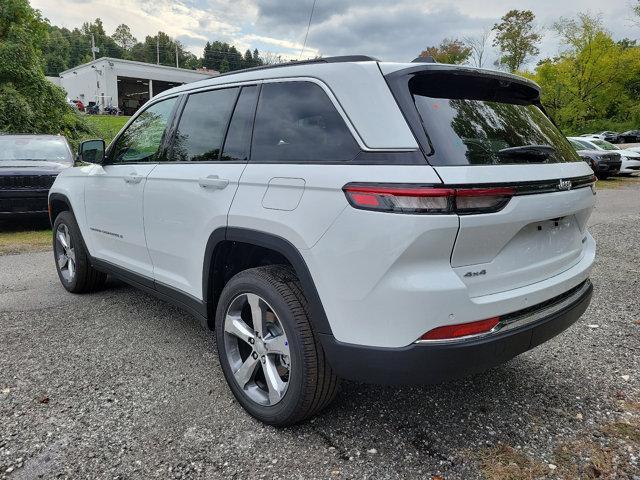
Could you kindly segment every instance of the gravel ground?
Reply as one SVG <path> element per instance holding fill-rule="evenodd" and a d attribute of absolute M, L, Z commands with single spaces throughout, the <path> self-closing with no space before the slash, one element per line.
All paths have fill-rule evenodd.
<path fill-rule="evenodd" d="M 317 419 L 300 426 L 280 430 L 263 426 L 242 411 L 227 388 L 217 361 L 215 339 L 187 314 L 127 286 L 115 283 L 100 293 L 82 296 L 67 294 L 59 284 L 49 252 L 0 257 L 0 477 L 20 478 L 407 478 L 456 479 L 595 478 L 640 479 L 640 208 L 640 181 L 632 181 L 622 189 L 600 191 L 590 227 L 599 244 L 599 254 L 592 278 L 596 286 L 593 302 L 582 319 L 562 335 L 500 367 L 465 380 L 421 388 L 390 388 L 345 382 L 334 404 Z"/>

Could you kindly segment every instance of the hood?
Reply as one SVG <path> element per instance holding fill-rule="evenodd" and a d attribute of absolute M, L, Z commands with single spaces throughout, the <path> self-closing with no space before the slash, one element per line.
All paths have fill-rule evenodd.
<path fill-rule="evenodd" d="M 610 158 L 616 158 L 616 159 L 620 158 L 620 154 L 615 151 L 598 150 L 592 149 L 586 149 L 582 150 L 578 150 L 577 153 L 581 156 L 587 156 L 591 158 L 596 158 L 594 157 L 603 158 L 605 157 Z"/>
<path fill-rule="evenodd" d="M 627 151 L 622 149 L 615 152 L 618 153 L 622 156 L 626 158 L 636 160 L 640 160 L 640 153 L 639 153 L 635 151 Z"/>
<path fill-rule="evenodd" d="M 6 160 L 2 160 L 0 163 L 0 176 L 9 175 L 55 175 L 59 173 L 63 170 L 72 166 L 72 164 L 70 163 L 43 161 Z"/>

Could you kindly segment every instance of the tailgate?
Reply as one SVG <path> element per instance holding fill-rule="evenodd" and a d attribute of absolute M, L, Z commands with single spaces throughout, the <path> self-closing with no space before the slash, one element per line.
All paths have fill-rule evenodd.
<path fill-rule="evenodd" d="M 516 193 L 502 210 L 494 213 L 460 216 L 460 226 L 451 257 L 451 264 L 455 272 L 467 286 L 471 297 L 475 297 L 509 290 L 538 282 L 563 272 L 579 262 L 583 254 L 587 237 L 586 225 L 594 205 L 594 194 L 591 188 L 591 175 L 584 175 L 586 165 L 574 164 L 556 165 L 481 167 L 441 167 L 436 169 L 446 184 L 486 185 L 488 178 L 501 178 L 501 185 L 514 187 Z M 543 180 L 537 178 L 545 176 L 553 177 Z M 500 167 L 500 173 L 490 171 Z"/>

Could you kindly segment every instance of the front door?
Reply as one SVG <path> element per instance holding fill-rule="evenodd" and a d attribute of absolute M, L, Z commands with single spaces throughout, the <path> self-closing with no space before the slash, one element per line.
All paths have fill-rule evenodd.
<path fill-rule="evenodd" d="M 157 164 L 166 127 L 177 101 L 177 96 L 153 104 L 140 113 L 126 128 L 109 149 L 103 165 L 96 166 L 88 177 L 85 190 L 85 199 L 87 222 L 89 229 L 91 249 L 93 256 L 152 279 L 153 271 L 145 240 L 143 221 L 143 195 L 147 177 Z"/>

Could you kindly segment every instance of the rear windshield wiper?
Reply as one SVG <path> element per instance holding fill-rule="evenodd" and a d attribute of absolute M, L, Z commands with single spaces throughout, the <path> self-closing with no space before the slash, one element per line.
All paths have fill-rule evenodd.
<path fill-rule="evenodd" d="M 496 154 L 499 158 L 508 158 L 526 163 L 543 163 L 548 157 L 557 152 L 557 151 L 553 146 L 547 145 L 524 145 L 522 146 L 510 147 L 499 150 Z"/>

